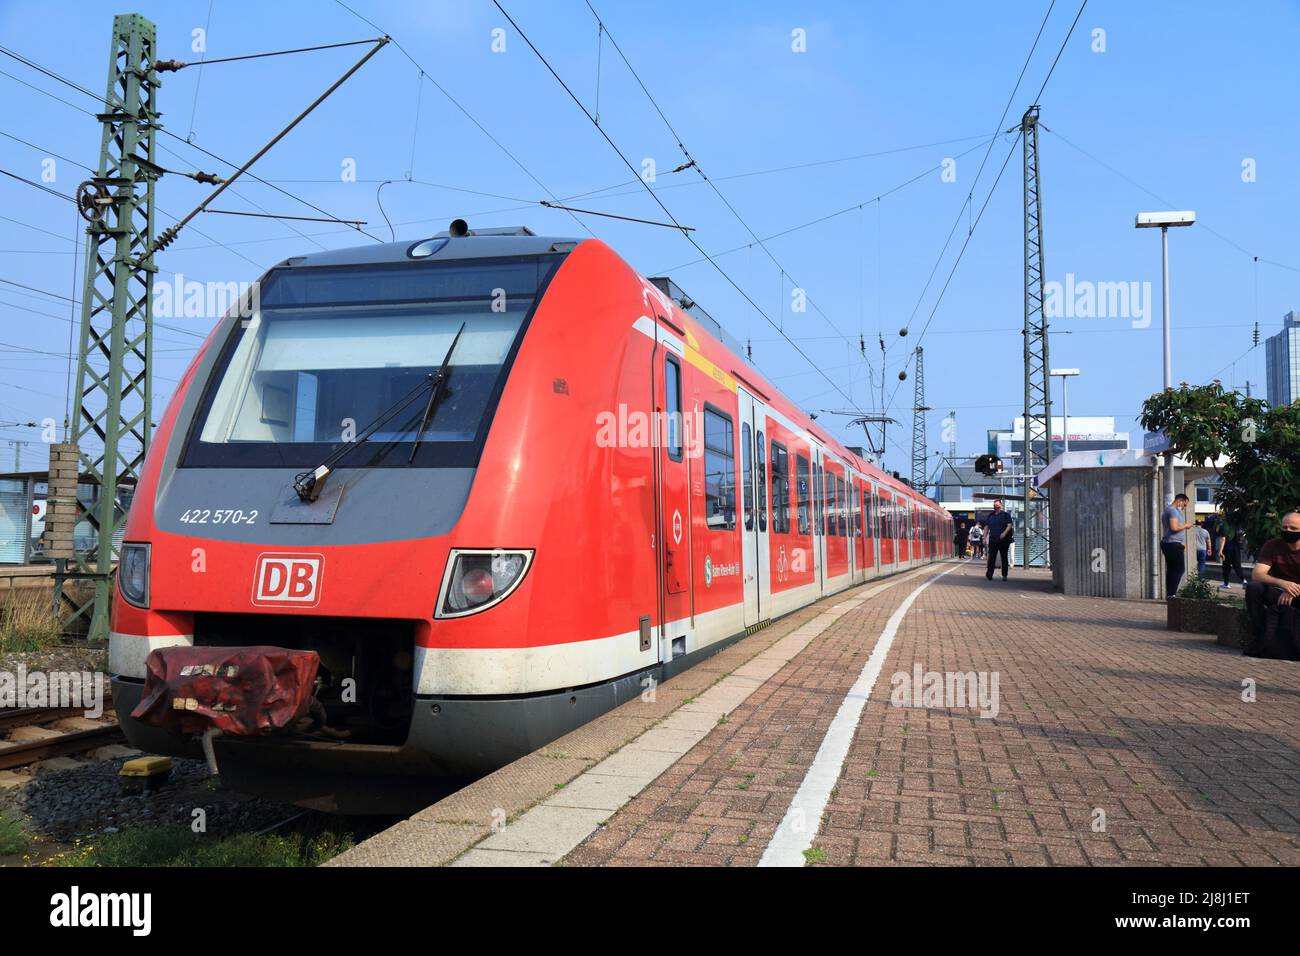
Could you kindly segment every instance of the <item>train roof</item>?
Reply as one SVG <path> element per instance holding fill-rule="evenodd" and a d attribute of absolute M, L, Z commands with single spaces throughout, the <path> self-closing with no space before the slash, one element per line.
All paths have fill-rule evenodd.
<path fill-rule="evenodd" d="M 305 267 L 407 262 L 413 258 L 459 259 L 508 257 L 572 251 L 582 240 L 577 238 L 538 236 L 525 226 L 469 229 L 463 234 L 453 235 L 450 229 L 422 239 L 401 241 L 323 251 L 291 257 L 277 263 L 277 267 Z"/>
<path fill-rule="evenodd" d="M 471 228 L 462 220 L 454 220 L 447 230 L 425 238 L 322 251 L 288 258 L 276 264 L 277 268 L 410 262 L 413 258 L 450 259 L 492 258 L 570 252 L 585 240 L 571 237 L 538 236 L 525 226 Z M 850 456 L 856 468 L 898 491 L 921 499 L 925 496 L 900 479 L 871 464 L 855 449 L 846 446 L 820 427 L 800 408 L 766 380 L 749 359 L 745 347 L 667 276 L 646 279 L 672 300 L 674 305 L 731 356 L 777 395 L 793 411 L 803 427 L 837 450 L 837 454 Z"/>

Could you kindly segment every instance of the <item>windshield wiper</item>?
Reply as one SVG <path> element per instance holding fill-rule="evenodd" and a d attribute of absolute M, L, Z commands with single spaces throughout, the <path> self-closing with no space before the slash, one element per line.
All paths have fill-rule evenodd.
<path fill-rule="evenodd" d="M 412 462 L 422 442 L 422 436 L 427 428 L 434 408 L 445 388 L 452 356 L 466 325 L 462 321 L 462 325 L 453 339 L 441 365 L 433 378 L 428 400 L 418 428 L 414 436 L 414 442 L 408 458 L 408 465 Z"/>
<path fill-rule="evenodd" d="M 315 469 L 295 475 L 293 487 L 300 500 L 307 502 L 315 501 L 333 467 L 351 450 L 366 442 L 380 428 L 413 402 L 426 388 L 431 390 L 417 436 L 416 447 L 436 404 L 437 397 L 441 394 L 448 376 L 448 367 L 452 354 L 465 327 L 462 323 L 438 371 L 425 376 L 418 385 L 365 426 L 355 437 L 341 446 L 324 459 Z M 413 448 L 411 458 L 415 457 Z"/>

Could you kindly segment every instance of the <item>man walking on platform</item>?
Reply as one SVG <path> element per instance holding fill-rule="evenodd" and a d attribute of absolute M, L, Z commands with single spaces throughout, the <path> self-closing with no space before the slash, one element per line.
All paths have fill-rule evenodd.
<path fill-rule="evenodd" d="M 1162 518 L 1162 527 L 1161 550 L 1164 556 L 1166 573 L 1165 582 L 1166 598 L 1175 596 L 1185 571 L 1186 563 L 1186 552 L 1183 535 L 1193 525 L 1185 523 L 1183 509 L 1191 502 L 1187 495 L 1181 493 L 1175 496 L 1171 504 L 1165 508 Z"/>
<path fill-rule="evenodd" d="M 1224 522 L 1219 527 L 1224 540 L 1221 546 L 1223 583 L 1219 588 L 1226 591 L 1231 589 L 1230 571 L 1234 569 L 1238 578 L 1244 585 L 1246 581 L 1241 564 L 1241 549 L 1244 538 L 1243 531 Z"/>
<path fill-rule="evenodd" d="M 986 579 L 992 580 L 998 556 L 1001 555 L 1002 571 L 1002 579 L 1007 581 L 1009 568 L 1009 549 L 1013 541 L 1014 523 L 1010 515 L 1005 512 L 1002 499 L 994 501 L 994 511 L 986 521 L 985 533 L 987 557 Z"/>

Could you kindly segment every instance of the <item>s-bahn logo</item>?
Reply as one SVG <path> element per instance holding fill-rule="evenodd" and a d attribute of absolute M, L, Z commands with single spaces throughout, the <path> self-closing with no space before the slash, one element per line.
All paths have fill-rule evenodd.
<path fill-rule="evenodd" d="M 740 572 L 740 565 L 736 562 L 724 564 L 716 564 L 712 562 L 711 556 L 706 556 L 704 562 L 704 577 L 706 587 L 711 587 L 712 581 L 716 578 L 728 576 L 738 576 Z"/>
<path fill-rule="evenodd" d="M 324 559 L 320 554 L 264 553 L 258 556 L 253 589 L 252 603 L 259 606 L 310 607 L 319 603 L 319 595 Z"/>

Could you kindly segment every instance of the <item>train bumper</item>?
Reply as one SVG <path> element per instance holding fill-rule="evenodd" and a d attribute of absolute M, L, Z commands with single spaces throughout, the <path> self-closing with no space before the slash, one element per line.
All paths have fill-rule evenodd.
<path fill-rule="evenodd" d="M 412 812 L 446 792 L 448 784 L 475 779 L 518 759 L 643 692 L 647 673 L 660 680 L 657 667 L 589 687 L 517 697 L 416 697 L 406 741 L 400 745 L 379 745 L 312 739 L 281 734 L 257 738 L 218 737 L 213 743 L 222 781 L 234 789 L 329 812 L 352 813 Z M 112 694 L 124 735 L 133 746 L 150 753 L 203 759 L 196 738 L 143 723 L 129 716 L 141 699 L 144 681 L 117 676 L 112 678 Z"/>

